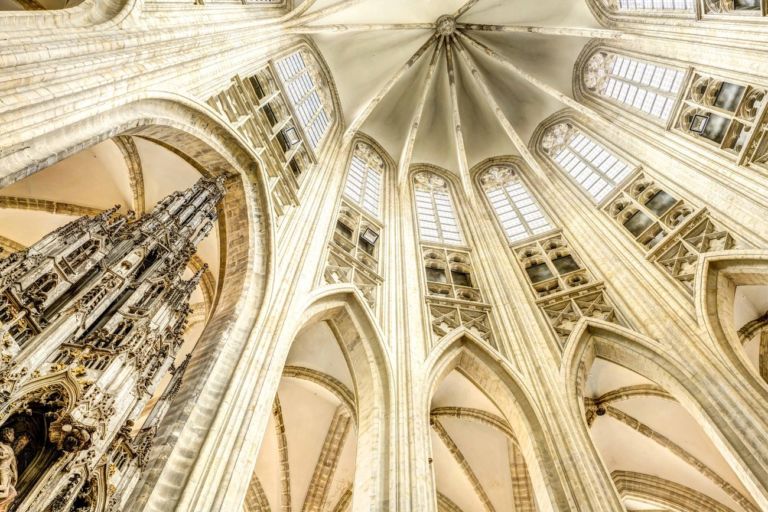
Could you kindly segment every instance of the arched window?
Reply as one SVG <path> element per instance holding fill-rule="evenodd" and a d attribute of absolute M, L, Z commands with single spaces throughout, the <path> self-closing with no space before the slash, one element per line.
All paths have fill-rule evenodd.
<path fill-rule="evenodd" d="M 299 50 L 275 62 L 275 66 L 279 77 L 282 82 L 291 103 L 312 148 L 316 150 L 332 122 L 323 98 L 325 92 L 320 89 L 323 85 L 321 78 L 310 63 L 311 56 L 301 50 Z"/>
<path fill-rule="evenodd" d="M 535 200 L 521 181 L 512 167 L 508 166 L 493 166 L 484 172 L 480 178 L 480 183 L 489 202 L 510 243 L 522 240 L 552 230 L 552 226 Z"/>
<path fill-rule="evenodd" d="M 668 121 L 676 102 L 686 74 L 683 70 L 604 51 L 598 51 L 588 61 L 583 71 L 583 80 L 587 90 L 661 121 Z"/>
<path fill-rule="evenodd" d="M 357 142 L 352 157 L 344 191 L 345 197 L 376 217 L 380 217 L 380 200 L 382 184 L 382 176 L 384 168 L 384 161 L 374 148 L 364 142 Z"/>
<path fill-rule="evenodd" d="M 462 245 L 462 239 L 455 213 L 454 207 L 448 184 L 442 177 L 430 172 L 425 171 L 417 173 L 414 177 L 414 190 L 420 241 L 427 242 L 434 242 L 453 245 Z"/>
<path fill-rule="evenodd" d="M 550 127 L 544 134 L 541 144 L 544 151 L 560 169 L 564 171 L 597 202 L 601 201 L 620 183 L 632 173 L 634 167 L 591 138 L 580 129 L 569 123 L 563 122 Z"/>

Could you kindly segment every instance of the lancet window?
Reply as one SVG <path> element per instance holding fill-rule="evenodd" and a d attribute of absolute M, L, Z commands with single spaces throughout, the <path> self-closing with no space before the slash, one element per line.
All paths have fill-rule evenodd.
<path fill-rule="evenodd" d="M 351 201 L 362 208 L 368 213 L 376 217 L 380 215 L 380 206 L 382 182 L 384 163 L 380 155 L 368 144 L 361 141 L 356 144 L 351 161 L 344 191 L 344 195 Z"/>
<path fill-rule="evenodd" d="M 677 129 L 686 135 L 736 158 L 738 163 L 744 165 L 755 164 L 765 166 L 768 162 L 768 127 L 766 94 L 768 89 L 730 81 L 695 72 L 677 122 Z"/>
<path fill-rule="evenodd" d="M 302 50 L 299 50 L 275 62 L 275 67 L 279 77 L 286 91 L 303 130 L 307 136 L 310 145 L 313 149 L 317 149 L 331 124 L 331 118 L 327 110 L 326 102 L 323 98 L 322 81 L 309 63 L 312 57 Z"/>
<path fill-rule="evenodd" d="M 424 242 L 434 242 L 444 244 L 458 245 L 462 244 L 462 239 L 456 216 L 451 194 L 447 183 L 444 179 L 432 173 L 424 171 L 414 175 L 414 190 L 416 209 L 420 239 Z"/>
<path fill-rule="evenodd" d="M 665 122 L 669 119 L 677 102 L 685 77 L 685 70 L 601 50 L 596 52 L 588 61 L 583 73 L 583 80 L 587 90 L 629 109 L 633 110 L 658 121 Z"/>
<path fill-rule="evenodd" d="M 492 166 L 480 176 L 480 184 L 509 242 L 512 243 L 553 230 L 553 228 L 546 216 L 513 167 L 508 165 Z"/>
<path fill-rule="evenodd" d="M 379 269 L 379 248 L 383 225 L 381 221 L 381 201 L 383 177 L 386 166 L 384 159 L 373 146 L 361 140 L 356 143 L 352 152 L 343 194 L 334 229 L 329 244 L 329 253 L 323 277 L 325 283 L 330 284 L 343 282 L 352 283 L 359 289 L 371 307 L 375 308 L 379 283 L 383 282 Z"/>
<path fill-rule="evenodd" d="M 596 202 L 601 202 L 621 183 L 630 175 L 635 168 L 573 124 L 568 122 L 562 122 L 548 129 L 542 140 L 542 148 L 555 165 L 562 170 L 590 196 Z"/>

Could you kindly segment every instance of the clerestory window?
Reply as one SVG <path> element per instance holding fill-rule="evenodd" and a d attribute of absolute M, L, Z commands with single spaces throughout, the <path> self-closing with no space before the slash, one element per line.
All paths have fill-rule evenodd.
<path fill-rule="evenodd" d="M 414 189 L 419 235 L 422 242 L 433 242 L 452 245 L 459 245 L 463 243 L 455 212 L 450 190 L 448 184 L 444 179 L 433 173 L 425 171 L 414 175 Z"/>
<path fill-rule="evenodd" d="M 618 0 L 618 11 L 632 11 L 655 10 L 693 11 L 695 7 L 695 0 Z"/>
<path fill-rule="evenodd" d="M 589 60 L 584 70 L 583 80 L 588 90 L 622 105 L 661 121 L 667 121 L 670 117 L 678 98 L 685 76 L 684 70 L 657 64 L 647 61 L 602 51 L 598 51 Z"/>
<path fill-rule="evenodd" d="M 560 123 L 548 129 L 542 140 L 542 147 L 551 159 L 560 169 L 564 171 L 584 190 L 597 202 L 602 201 L 624 180 L 630 175 L 635 168 L 578 128 L 568 123 Z"/>
<path fill-rule="evenodd" d="M 323 97 L 319 89 L 321 85 L 320 80 L 312 71 L 308 61 L 310 57 L 299 50 L 275 62 L 275 66 L 278 75 L 283 84 L 287 94 L 302 127 L 309 140 L 310 145 L 314 150 L 319 146 L 331 123 L 331 117 L 328 110 L 328 106 L 324 104 Z"/>
<path fill-rule="evenodd" d="M 519 241 L 552 230 L 553 227 L 536 201 L 522 182 L 513 168 L 509 166 L 493 166 L 483 173 L 480 178 L 480 184 L 490 204 L 510 243 Z"/>
<path fill-rule="evenodd" d="M 351 201 L 376 218 L 380 218 L 382 181 L 384 161 L 374 148 L 363 142 L 357 142 L 351 160 L 344 191 L 344 195 Z"/>

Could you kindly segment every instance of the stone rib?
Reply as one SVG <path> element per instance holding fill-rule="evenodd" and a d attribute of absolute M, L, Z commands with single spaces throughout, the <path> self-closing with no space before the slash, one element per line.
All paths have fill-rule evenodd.
<path fill-rule="evenodd" d="M 132 209 L 139 217 L 145 213 L 145 193 L 143 173 L 141 161 L 138 149 L 132 137 L 128 136 L 117 136 L 112 139 L 122 154 L 128 170 L 129 182 L 133 198 L 132 205 Z"/>
<path fill-rule="evenodd" d="M 275 422 L 275 427 L 278 440 L 278 447 L 280 458 L 281 484 L 281 510 L 284 512 L 291 512 L 290 466 L 289 468 L 288 450 L 285 426 L 280 403 L 278 396 L 276 396 L 273 407 L 273 414 Z"/>
<path fill-rule="evenodd" d="M 479 479 L 472 469 L 461 451 L 437 418 L 431 420 L 432 427 L 446 447 L 450 452 L 470 482 L 478 497 L 487 512 L 495 512 L 495 509 L 489 497 L 483 487 Z"/>
<path fill-rule="evenodd" d="M 267 497 L 258 479 L 255 474 L 249 484 L 245 501 L 245 512 L 271 512 L 271 510 Z"/>
<path fill-rule="evenodd" d="M 536 508 L 533 495 L 532 485 L 525 461 L 518 445 L 511 439 L 507 439 L 508 453 L 513 495 L 514 509 L 515 512 L 535 512 Z"/>
<path fill-rule="evenodd" d="M 695 456 L 670 439 L 628 414 L 611 406 L 606 406 L 605 409 L 608 415 L 621 422 L 673 453 L 714 483 L 719 487 L 745 510 L 752 512 L 759 512 L 749 499 Z"/>
<path fill-rule="evenodd" d="M 645 501 L 649 501 L 655 504 L 668 506 L 673 509 L 683 512 L 732 512 L 732 510 L 719 502 L 700 492 L 683 485 L 655 476 L 636 472 L 616 470 L 610 474 L 619 493 L 623 497 L 627 497 Z"/>
<path fill-rule="evenodd" d="M 329 428 L 312 476 L 302 510 L 304 512 L 320 512 L 326 500 L 346 437 L 350 429 L 351 417 L 346 407 L 342 405 L 337 408 Z"/>
<path fill-rule="evenodd" d="M 0 196 L 0 208 L 33 211 L 39 211 L 54 214 L 68 215 L 77 217 L 98 215 L 104 211 L 103 209 L 85 206 L 69 203 L 59 202 L 35 198 L 31 198 L 10 196 Z"/>
<path fill-rule="evenodd" d="M 302 379 L 312 382 L 326 389 L 335 395 L 342 403 L 346 407 L 349 414 L 354 416 L 356 410 L 354 393 L 340 381 L 329 375 L 310 368 L 295 366 L 285 366 L 283 373 L 283 377 Z"/>

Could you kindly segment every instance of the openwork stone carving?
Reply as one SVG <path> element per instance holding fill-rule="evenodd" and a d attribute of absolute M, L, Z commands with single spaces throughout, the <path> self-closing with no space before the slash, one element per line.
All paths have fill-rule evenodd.
<path fill-rule="evenodd" d="M 678 281 L 692 294 L 694 281 L 700 255 L 704 253 L 742 248 L 747 245 L 738 239 L 712 219 L 706 209 L 702 209 L 680 225 L 678 229 L 662 243 L 657 246 L 649 255 L 649 259 L 658 263 L 664 270 Z"/>
<path fill-rule="evenodd" d="M 171 388 L 177 389 L 182 372 L 172 367 L 191 308 L 187 304 L 207 267 L 203 265 L 189 281 L 181 278 L 198 243 L 209 233 L 216 219 L 216 206 L 225 192 L 223 178 L 202 180 L 190 189 L 167 197 L 142 219 L 117 215 L 116 208 L 94 217 L 83 217 L 49 234 L 20 255 L 3 260 L 0 266 L 0 388 L 0 426 L 4 435 L 0 450 L 0 507 L 11 506 L 1 501 L 14 495 L 12 505 L 22 510 L 96 511 L 111 489 L 131 490 L 142 457 L 151 445 L 146 436 L 140 442 L 144 452 L 133 447 L 138 441 L 130 428 L 168 369 L 175 370 Z M 168 408 L 161 396 L 145 428 L 154 430 Z M 100 473 L 108 460 L 122 458 L 122 472 Z M 13 443 L 11 451 L 20 461 L 14 477 L 10 460 L 4 457 L 8 443 Z M 22 353 L 20 348 L 31 345 L 36 349 Z"/>
<path fill-rule="evenodd" d="M 560 343 L 564 344 L 580 317 L 589 317 L 622 323 L 605 292 L 603 283 L 596 280 L 572 250 L 562 234 L 553 236 L 545 236 L 515 248 L 516 256 L 527 277 L 532 289 L 538 298 L 537 303 L 547 318 Z"/>
<path fill-rule="evenodd" d="M 734 0 L 701 0 L 704 13 L 719 14 L 760 15 L 766 13 L 766 6 L 764 2 L 755 2 L 754 5 L 749 6 L 744 4 L 744 2 L 738 2 Z"/>
<path fill-rule="evenodd" d="M 768 142 L 766 138 L 767 123 L 766 112 L 768 106 L 767 89 L 747 84 L 736 83 L 697 73 L 693 78 L 691 87 L 685 99 L 676 123 L 676 128 L 684 134 L 708 146 L 734 158 L 741 165 L 765 165 Z"/>
<path fill-rule="evenodd" d="M 645 173 L 639 172 L 623 187 L 619 190 L 603 209 L 607 213 L 634 237 L 646 250 L 650 250 L 665 239 L 669 234 L 680 226 L 694 213 L 695 209 L 683 201 L 673 196 L 666 191 Z"/>
<path fill-rule="evenodd" d="M 490 345 L 495 347 L 490 316 L 490 306 L 484 302 L 481 292 L 475 280 L 471 257 L 468 251 L 423 245 L 422 249 L 426 290 L 425 299 L 435 342 L 455 329 L 463 326 L 480 338 L 486 340 Z"/>
<path fill-rule="evenodd" d="M 298 195 L 300 177 L 315 163 L 314 157 L 303 138 L 299 137 L 299 127 L 290 110 L 288 100 L 283 93 L 271 66 L 265 66 L 249 77 L 234 76 L 228 88 L 210 97 L 207 102 L 213 108 L 224 116 L 229 122 L 248 142 L 255 152 L 263 152 L 266 164 L 264 168 L 270 178 L 270 189 L 273 200 L 274 212 L 278 222 L 291 207 L 298 204 Z M 325 91 L 327 87 L 319 87 L 319 93 Z M 276 132 L 276 127 L 284 127 Z"/>
<path fill-rule="evenodd" d="M 546 130 L 542 138 L 541 145 L 542 149 L 550 156 L 554 156 L 560 153 L 570 142 L 577 133 L 577 129 L 569 123 L 559 123 Z"/>
<path fill-rule="evenodd" d="M 597 52 L 588 60 L 583 73 L 583 80 L 586 87 L 591 91 L 599 92 L 603 90 L 607 81 L 610 76 L 612 67 L 615 60 L 615 55 L 610 55 L 604 52 Z"/>

